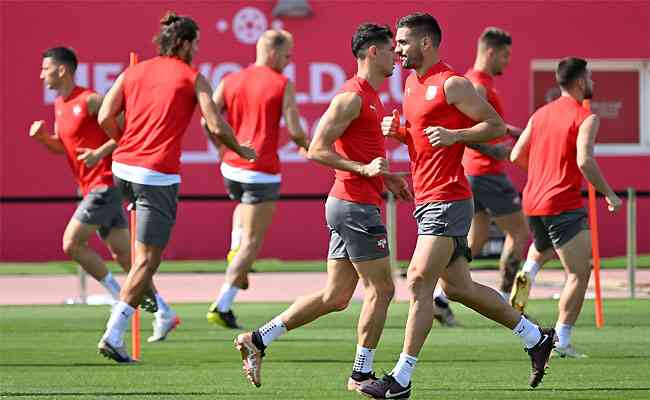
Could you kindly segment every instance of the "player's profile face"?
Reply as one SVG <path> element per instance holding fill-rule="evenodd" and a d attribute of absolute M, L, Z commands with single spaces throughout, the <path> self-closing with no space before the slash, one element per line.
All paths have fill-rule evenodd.
<path fill-rule="evenodd" d="M 57 87 L 60 80 L 59 77 L 59 66 L 49 57 L 47 57 L 42 59 L 42 66 L 41 70 L 40 77 L 44 82 L 48 89 L 54 89 Z"/>
<path fill-rule="evenodd" d="M 584 78 L 585 81 L 584 96 L 585 99 L 591 99 L 593 96 L 593 82 L 591 78 L 591 72 L 592 71 L 588 70 L 587 71 Z"/>
<path fill-rule="evenodd" d="M 423 56 L 422 52 L 419 46 L 420 41 L 411 34 L 411 29 L 406 27 L 399 27 L 396 33 L 395 40 L 395 52 L 402 66 L 403 67 L 409 69 L 416 69 L 422 64 Z"/>
<path fill-rule="evenodd" d="M 391 41 L 387 41 L 386 43 L 376 45 L 376 61 L 378 65 L 381 69 L 385 77 L 390 77 L 393 73 L 395 61 L 394 49 L 393 45 Z"/>
<path fill-rule="evenodd" d="M 509 64 L 511 57 L 511 45 L 507 45 L 500 48 L 495 49 L 493 57 L 494 58 L 493 62 L 494 74 L 497 75 L 501 75 Z"/>

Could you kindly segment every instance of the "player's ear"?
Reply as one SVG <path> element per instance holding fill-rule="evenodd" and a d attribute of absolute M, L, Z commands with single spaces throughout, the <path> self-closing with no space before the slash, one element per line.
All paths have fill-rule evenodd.
<path fill-rule="evenodd" d="M 374 58 L 377 54 L 377 46 L 375 45 L 370 45 L 367 50 L 367 54 L 368 56 L 372 55 Z"/>

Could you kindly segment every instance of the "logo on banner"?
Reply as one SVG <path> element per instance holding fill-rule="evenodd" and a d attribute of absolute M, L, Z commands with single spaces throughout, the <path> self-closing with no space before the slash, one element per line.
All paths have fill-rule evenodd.
<path fill-rule="evenodd" d="M 425 98 L 427 101 L 431 100 L 436 97 L 437 91 L 437 86 L 428 86 L 425 93 Z"/>
<path fill-rule="evenodd" d="M 245 7 L 238 11 L 234 17 L 232 26 L 235 37 L 241 42 L 245 44 L 255 44 L 258 39 L 268 28 L 268 22 L 264 14 L 258 9 L 254 7 Z"/>

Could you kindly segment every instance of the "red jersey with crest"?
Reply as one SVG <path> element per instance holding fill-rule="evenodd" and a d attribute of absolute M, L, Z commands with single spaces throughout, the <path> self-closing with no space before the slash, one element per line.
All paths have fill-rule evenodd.
<path fill-rule="evenodd" d="M 228 115 L 227 120 L 234 130 L 237 138 L 240 143 L 250 142 L 257 153 L 257 159 L 252 162 L 242 158 L 230 149 L 225 149 L 223 156 L 223 161 L 234 167 L 262 172 L 270 174 L 279 174 L 281 167 L 277 152 L 284 94 L 288 78 L 269 67 L 253 65 L 239 72 L 228 75 L 224 79 L 224 98 Z"/>
<path fill-rule="evenodd" d="M 113 155 L 115 161 L 128 165 L 142 167 L 165 174 L 178 174 L 180 170 L 181 142 L 194 111 L 197 102 L 195 84 L 198 71 L 190 65 L 175 57 L 159 56 L 131 66 L 123 74 L 123 90 L 125 110 L 125 129 L 118 146 Z"/>
<path fill-rule="evenodd" d="M 438 126 L 448 129 L 463 129 L 473 126 L 474 122 L 458 110 L 455 106 L 448 104 L 444 90 L 445 81 L 452 76 L 462 76 L 440 61 L 430 68 L 423 76 L 419 77 L 414 73 L 406 79 L 403 106 L 403 112 L 406 119 L 407 134 L 404 138 L 409 151 L 415 198 L 415 204 L 421 204 L 440 201 L 453 201 L 471 198 L 472 194 L 461 163 L 465 144 L 459 143 L 445 147 L 432 147 L 424 131 L 425 127 Z"/>
<path fill-rule="evenodd" d="M 533 114 L 532 119 L 529 148 L 528 178 L 523 193 L 523 210 L 525 214 L 533 216 L 550 215 L 557 215 L 563 212 L 577 209 L 583 207 L 581 196 L 582 174 L 577 165 L 577 138 L 580 125 L 593 113 L 583 108 L 574 98 L 562 96 L 552 102 L 543 106 Z"/>
<path fill-rule="evenodd" d="M 386 153 L 385 146 L 385 139 L 381 130 L 381 120 L 384 115 L 384 108 L 377 92 L 365 79 L 355 76 L 344 83 L 338 94 L 352 92 L 360 96 L 362 100 L 361 109 L 358 117 L 350 123 L 344 132 L 334 143 L 335 151 L 344 158 L 366 164 L 378 157 L 385 157 Z M 371 204 L 380 206 L 382 202 L 383 184 L 383 178 L 379 176 L 368 178 L 349 171 L 335 170 L 335 181 L 329 194 L 339 199 L 362 204 Z"/>
<path fill-rule="evenodd" d="M 110 139 L 98 124 L 96 116 L 88 114 L 88 97 L 96 93 L 91 90 L 77 86 L 72 91 L 66 99 L 60 96 L 54 101 L 55 117 L 55 131 L 65 150 L 66 156 L 83 196 L 96 187 L 113 186 L 113 179 L 111 169 L 111 156 L 109 155 L 100 160 L 94 167 L 90 168 L 85 165 L 83 161 L 77 160 L 76 149 L 81 148 L 97 149 Z"/>
<path fill-rule="evenodd" d="M 501 174 L 505 171 L 505 161 L 495 159 L 473 149 L 466 147 L 463 158 L 463 166 L 467 175 L 475 176 Z M 503 107 L 494 85 L 494 78 L 490 75 L 482 71 L 471 69 L 464 75 L 475 85 L 479 85 L 485 88 L 486 92 L 486 100 L 503 119 L 504 116 Z M 486 143 L 492 145 L 502 143 L 508 140 L 505 136 L 501 136 Z"/>

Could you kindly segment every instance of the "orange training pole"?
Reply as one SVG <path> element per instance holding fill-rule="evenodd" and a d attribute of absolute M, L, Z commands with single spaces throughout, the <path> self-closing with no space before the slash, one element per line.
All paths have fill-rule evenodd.
<path fill-rule="evenodd" d="M 132 358 L 136 361 L 140 359 L 141 355 L 140 323 L 140 310 L 138 306 L 135 311 L 132 317 L 132 324 L 131 328 L 132 338 Z M 130 221 L 131 243 L 131 266 L 135 265 L 135 253 L 136 231 L 136 216 L 135 203 L 132 203 L 130 211 Z M 131 51 L 130 56 L 130 66 L 135 65 L 138 61 L 137 54 Z"/>
<path fill-rule="evenodd" d="M 604 325 L 600 279 L 600 266 L 599 243 L 596 200 L 596 192 L 594 187 L 589 182 L 588 187 L 589 220 L 589 222 L 591 229 L 592 253 L 595 288 L 595 310 L 596 326 L 601 329 Z M 583 100 L 583 108 L 590 110 L 590 104 L 589 100 Z"/>

